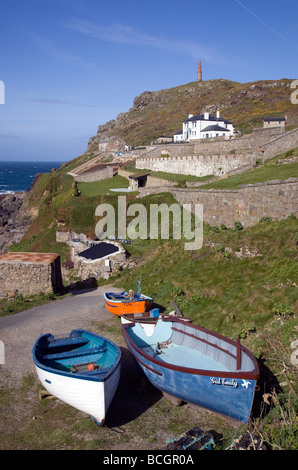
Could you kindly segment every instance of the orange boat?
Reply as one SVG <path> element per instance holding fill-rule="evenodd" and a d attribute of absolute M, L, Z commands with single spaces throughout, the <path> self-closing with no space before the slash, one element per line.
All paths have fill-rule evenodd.
<path fill-rule="evenodd" d="M 104 293 L 105 306 L 110 313 L 120 316 L 124 314 L 145 313 L 143 312 L 149 311 L 152 305 L 153 298 L 142 294 L 137 294 L 130 290 L 129 292 L 123 292 L 119 294 L 115 293 Z"/>

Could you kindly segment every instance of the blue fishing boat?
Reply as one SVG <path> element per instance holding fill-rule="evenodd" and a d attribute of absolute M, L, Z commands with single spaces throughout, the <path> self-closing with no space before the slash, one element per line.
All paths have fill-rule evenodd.
<path fill-rule="evenodd" d="M 74 330 L 66 337 L 55 337 L 51 334 L 45 334 L 39 337 L 35 343 L 32 352 L 33 359 L 39 379 L 48 392 L 68 404 L 90 415 L 98 425 L 103 425 L 107 411 L 116 391 L 120 376 L 120 368 L 121 352 L 118 346 L 108 339 L 84 330 Z"/>
<path fill-rule="evenodd" d="M 218 334 L 177 318 L 160 317 L 148 336 L 140 323 L 122 323 L 123 335 L 129 349 L 151 383 L 166 394 L 179 400 L 195 404 L 221 414 L 235 421 L 245 423 L 249 420 L 254 398 L 256 383 L 259 377 L 259 370 L 257 362 L 251 351 L 237 342 Z"/>

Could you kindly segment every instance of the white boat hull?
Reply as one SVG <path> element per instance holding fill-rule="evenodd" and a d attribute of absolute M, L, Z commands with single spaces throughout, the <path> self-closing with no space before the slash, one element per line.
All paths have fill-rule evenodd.
<path fill-rule="evenodd" d="M 81 411 L 92 416 L 99 424 L 103 425 L 107 411 L 116 391 L 120 377 L 120 364 L 105 381 L 94 381 L 72 377 L 65 375 L 57 374 L 39 367 L 35 365 L 39 379 L 48 392 L 59 399 Z"/>

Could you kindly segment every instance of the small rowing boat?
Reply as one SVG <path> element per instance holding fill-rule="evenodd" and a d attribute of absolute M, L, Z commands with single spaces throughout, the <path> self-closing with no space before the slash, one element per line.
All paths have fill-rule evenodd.
<path fill-rule="evenodd" d="M 111 292 L 107 293 L 104 293 L 105 306 L 108 311 L 113 314 L 120 316 L 126 314 L 143 313 L 150 310 L 153 300 L 152 298 L 143 294 L 135 293 L 131 290 L 127 292 L 123 292 L 119 294 Z"/>
<path fill-rule="evenodd" d="M 239 422 L 246 423 L 249 419 L 254 398 L 256 382 L 259 377 L 259 370 L 257 362 L 251 351 L 238 342 L 178 318 L 160 317 L 149 335 L 139 322 L 122 323 L 123 335 L 129 349 L 151 383 L 162 391 L 165 395 L 203 407 L 223 415 Z"/>
<path fill-rule="evenodd" d="M 45 334 L 39 337 L 35 343 L 32 352 L 33 359 L 39 379 L 48 392 L 66 403 L 90 415 L 97 425 L 103 425 L 107 411 L 118 386 L 120 375 L 120 368 L 121 352 L 118 346 L 111 341 L 105 338 L 84 330 L 74 330 L 66 337 L 55 337 L 51 334 Z"/>

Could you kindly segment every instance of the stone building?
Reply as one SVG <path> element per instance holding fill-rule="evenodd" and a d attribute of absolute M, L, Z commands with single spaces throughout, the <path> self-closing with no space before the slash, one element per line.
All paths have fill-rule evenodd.
<path fill-rule="evenodd" d="M 286 125 L 286 117 L 282 118 L 273 118 L 267 117 L 269 118 L 264 118 L 264 128 L 268 128 L 283 127 L 283 129 Z"/>
<path fill-rule="evenodd" d="M 35 253 L 9 252 L 4 254 L 0 255 L 0 298 L 10 297 L 16 294 L 21 294 L 25 296 L 34 295 L 42 293 L 55 293 L 61 291 L 63 286 L 62 281 L 60 258 L 59 254 L 47 253 Z"/>
<path fill-rule="evenodd" d="M 98 147 L 99 152 L 112 152 L 110 153 L 118 152 L 122 153 L 130 150 L 129 146 L 124 140 L 117 136 L 113 136 L 105 139 L 99 142 Z"/>
<path fill-rule="evenodd" d="M 79 277 L 83 280 L 91 278 L 99 279 L 100 278 L 108 278 L 113 274 L 117 273 L 118 269 L 121 269 L 126 262 L 126 251 L 119 243 L 107 241 L 97 243 L 97 244 L 77 254 L 72 257 L 73 263 Z"/>

